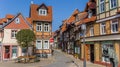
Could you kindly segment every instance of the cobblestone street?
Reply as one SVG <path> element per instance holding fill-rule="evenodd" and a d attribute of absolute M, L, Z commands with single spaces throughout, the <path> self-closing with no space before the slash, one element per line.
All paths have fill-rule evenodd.
<path fill-rule="evenodd" d="M 41 61 L 40 62 L 32 63 L 25 63 L 27 64 L 20 63 L 16 63 L 13 61 L 8 61 L 0 62 L 0 67 L 83 67 L 82 63 L 83 65 L 83 61 L 81 61 L 78 59 L 76 59 L 72 56 L 60 51 L 61 50 L 54 50 L 54 55 L 51 57 L 47 59 L 41 59 Z M 100 65 L 99 65 L 88 62 L 87 63 L 87 67 L 89 66 L 90 67 L 105 67 Z M 73 62 L 74 60 L 74 64 Z"/>

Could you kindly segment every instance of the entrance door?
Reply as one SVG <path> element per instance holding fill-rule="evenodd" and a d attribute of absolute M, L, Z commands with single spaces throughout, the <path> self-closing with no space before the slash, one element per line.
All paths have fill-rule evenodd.
<path fill-rule="evenodd" d="M 90 46 L 90 61 L 93 62 L 94 62 L 94 45 L 92 43 Z"/>
<path fill-rule="evenodd" d="M 5 59 L 9 59 L 10 57 L 10 46 L 5 46 L 5 50 L 4 57 Z"/>
<path fill-rule="evenodd" d="M 12 57 L 13 59 L 17 58 L 17 46 L 13 46 L 12 49 Z"/>
<path fill-rule="evenodd" d="M 88 44 L 86 44 L 85 49 L 86 56 L 86 60 L 88 60 L 89 62 L 90 58 L 90 45 Z"/>

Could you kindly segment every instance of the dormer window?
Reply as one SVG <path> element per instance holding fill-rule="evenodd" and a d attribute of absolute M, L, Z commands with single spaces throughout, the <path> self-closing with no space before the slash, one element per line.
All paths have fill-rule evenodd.
<path fill-rule="evenodd" d="M 15 24 L 16 22 L 17 24 L 21 22 L 20 21 L 19 18 L 16 18 L 15 20 Z"/>
<path fill-rule="evenodd" d="M 91 18 L 93 14 L 91 10 L 89 10 L 88 13 L 88 18 Z"/>
<path fill-rule="evenodd" d="M 39 9 L 39 15 L 41 15 L 46 16 L 47 14 L 47 10 L 45 9 Z"/>

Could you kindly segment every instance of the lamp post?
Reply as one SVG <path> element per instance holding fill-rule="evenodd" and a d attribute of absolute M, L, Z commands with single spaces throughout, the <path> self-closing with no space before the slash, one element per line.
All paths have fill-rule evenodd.
<path fill-rule="evenodd" d="M 85 48 L 85 38 L 86 28 L 86 24 L 82 24 L 81 27 L 81 28 L 83 32 L 83 40 L 84 52 L 84 58 L 83 67 L 86 67 L 86 61 Z"/>

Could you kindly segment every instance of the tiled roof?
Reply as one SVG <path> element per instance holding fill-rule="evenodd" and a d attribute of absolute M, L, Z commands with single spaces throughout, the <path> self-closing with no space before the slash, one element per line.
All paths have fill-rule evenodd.
<path fill-rule="evenodd" d="M 52 22 L 52 7 L 51 6 L 47 6 L 48 10 L 47 16 L 41 16 L 38 14 L 38 10 L 37 10 L 39 6 L 40 5 L 32 4 L 31 3 L 30 12 L 30 16 L 33 21 L 47 21 Z"/>
<path fill-rule="evenodd" d="M 77 26 L 81 24 L 82 24 L 83 21 L 87 16 L 88 15 L 87 12 L 81 12 L 78 14 L 79 20 L 80 21 L 75 22 L 76 27 Z"/>
<path fill-rule="evenodd" d="M 31 23 L 28 23 L 21 13 L 18 13 L 17 15 L 4 25 L 3 28 L 8 29 L 29 29 L 33 27 L 29 24 Z M 21 19 L 19 19 L 20 23 L 16 23 L 15 19 L 18 18 L 17 17 Z"/>
<path fill-rule="evenodd" d="M 94 2 L 89 2 L 86 4 L 85 11 L 87 11 L 89 9 L 95 9 L 96 7 L 96 3 Z"/>
<path fill-rule="evenodd" d="M 96 20 L 96 16 L 92 16 L 91 18 L 86 18 L 75 23 L 76 26 L 80 25 L 84 23 L 88 23 Z"/>
<path fill-rule="evenodd" d="M 27 16 L 26 20 L 31 24 L 32 24 L 31 18 L 28 18 Z"/>
<path fill-rule="evenodd" d="M 71 16 L 67 19 L 67 23 L 73 23 L 71 22 L 75 21 L 75 16 L 73 16 L 79 13 L 79 11 L 80 10 L 76 9 Z"/>
<path fill-rule="evenodd" d="M 96 20 L 96 16 L 92 16 L 91 18 L 87 18 L 83 20 L 83 23 L 86 23 L 91 22 Z"/>
<path fill-rule="evenodd" d="M 7 14 L 5 18 L 10 19 L 12 19 L 14 16 L 10 14 Z"/>
<path fill-rule="evenodd" d="M 66 31 L 67 27 L 66 29 L 66 24 L 63 25 L 61 31 L 62 29 L 62 32 Z"/>
<path fill-rule="evenodd" d="M 2 18 L 1 20 L 0 18 L 0 24 L 4 24 L 2 23 L 7 22 L 7 19 L 6 18 Z"/>

